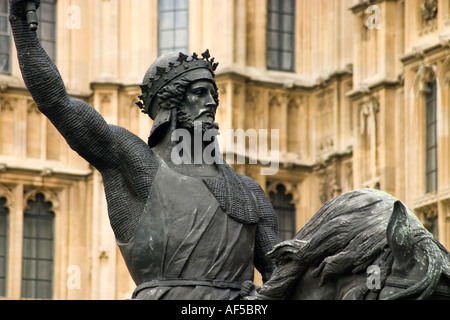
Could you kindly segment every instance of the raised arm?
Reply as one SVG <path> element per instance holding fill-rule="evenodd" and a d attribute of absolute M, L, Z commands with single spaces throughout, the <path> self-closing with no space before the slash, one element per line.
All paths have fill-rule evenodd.
<path fill-rule="evenodd" d="M 96 110 L 83 101 L 69 97 L 62 79 L 55 65 L 48 56 L 40 43 L 35 32 L 29 30 L 26 19 L 24 0 L 9 0 L 10 6 L 10 14 L 9 18 L 18 54 L 19 63 L 24 81 L 39 109 L 55 126 L 73 149 L 99 170 L 114 162 L 113 142 L 113 134 L 108 125 Z M 38 5 L 40 1 L 35 1 Z"/>

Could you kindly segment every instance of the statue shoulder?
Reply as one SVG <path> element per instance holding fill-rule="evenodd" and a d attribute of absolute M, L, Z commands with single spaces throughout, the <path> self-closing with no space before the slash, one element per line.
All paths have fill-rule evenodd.
<path fill-rule="evenodd" d="M 239 178 L 245 187 L 248 188 L 257 198 L 257 195 L 263 195 L 265 196 L 264 190 L 262 188 L 255 180 L 248 176 L 247 176 L 237 173 L 239 177 Z"/>
<path fill-rule="evenodd" d="M 121 162 L 127 163 L 131 162 L 136 164 L 147 164 L 156 165 L 158 161 L 155 154 L 144 140 L 135 134 L 123 127 L 115 125 L 109 125 L 110 128 L 114 136 L 114 147 L 116 150 Z"/>
<path fill-rule="evenodd" d="M 276 215 L 273 206 L 268 197 L 263 189 L 260 184 L 259 184 L 253 179 L 247 176 L 241 175 L 240 176 L 244 186 L 250 190 L 254 197 L 256 201 L 259 210 L 259 214 L 260 218 L 268 218 L 274 220 Z"/>
<path fill-rule="evenodd" d="M 115 137 L 115 143 L 122 148 L 130 149 L 131 148 L 138 150 L 145 151 L 143 150 L 151 151 L 148 145 L 140 137 L 123 127 L 116 125 L 109 124 L 110 129 Z"/>

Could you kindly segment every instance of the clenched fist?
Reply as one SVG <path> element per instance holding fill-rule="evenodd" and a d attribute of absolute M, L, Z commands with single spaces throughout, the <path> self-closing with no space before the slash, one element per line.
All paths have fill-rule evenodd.
<path fill-rule="evenodd" d="M 33 2 L 36 4 L 36 8 L 38 8 L 40 4 L 41 0 L 9 0 L 10 10 L 10 15 L 17 17 L 17 18 L 26 19 L 26 14 L 25 7 L 27 2 Z"/>

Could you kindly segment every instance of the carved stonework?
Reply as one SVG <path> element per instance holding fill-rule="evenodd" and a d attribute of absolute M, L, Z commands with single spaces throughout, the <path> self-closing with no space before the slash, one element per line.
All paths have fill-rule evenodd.
<path fill-rule="evenodd" d="M 363 102 L 360 106 L 361 132 L 365 132 L 370 124 L 369 122 L 371 121 L 373 126 L 373 129 L 377 130 L 377 115 L 380 109 L 380 105 L 378 101 L 379 100 L 377 96 L 371 95 L 373 96 L 364 97 Z"/>
<path fill-rule="evenodd" d="M 317 94 L 317 102 L 318 100 L 316 118 L 315 116 L 316 130 L 318 136 L 315 142 L 317 152 L 320 154 L 329 151 L 333 148 L 335 144 L 334 137 L 334 115 L 333 94 L 333 90 L 325 90 Z"/>
<path fill-rule="evenodd" d="M 8 88 L 8 83 L 4 81 L 1 81 L 0 84 L 0 92 L 3 92 L 7 90 Z"/>
<path fill-rule="evenodd" d="M 6 199 L 6 206 L 9 207 L 13 206 L 15 202 L 14 199 L 13 190 L 11 187 L 4 185 L 0 183 L 0 198 L 2 198 L 2 197 Z"/>
<path fill-rule="evenodd" d="M 344 164 L 344 185 L 345 191 L 353 190 L 354 189 L 353 176 L 353 162 L 351 161 L 349 161 Z"/>
<path fill-rule="evenodd" d="M 258 92 L 260 91 L 253 90 L 251 89 L 247 89 L 246 92 L 246 103 L 255 107 L 258 100 L 257 100 L 260 93 Z"/>
<path fill-rule="evenodd" d="M 433 80 L 435 79 L 436 70 L 435 72 L 436 67 L 431 65 L 421 65 L 418 71 L 416 76 L 418 80 L 418 91 L 423 94 L 426 94 L 429 90 L 429 83 Z"/>
<path fill-rule="evenodd" d="M 426 228 L 437 237 L 438 235 L 438 208 L 439 196 L 436 194 L 430 193 L 432 194 L 426 194 L 420 197 L 415 200 L 415 206 L 414 211 L 421 221 Z M 445 197 L 445 193 L 441 196 Z"/>
<path fill-rule="evenodd" d="M 441 194 L 441 200 L 443 211 L 443 215 L 447 221 L 448 220 L 450 223 L 450 188 L 447 188 L 449 189 L 443 191 Z"/>
<path fill-rule="evenodd" d="M 289 99 L 287 110 L 287 148 L 288 152 L 295 153 L 300 155 L 301 143 L 301 139 L 307 137 L 302 137 L 300 129 L 302 129 L 300 125 L 302 122 L 301 118 L 306 116 L 301 112 L 303 102 L 303 98 L 300 96 L 289 97 Z"/>
<path fill-rule="evenodd" d="M 277 188 L 279 185 L 283 185 L 286 189 L 285 193 L 286 195 L 290 195 L 292 196 L 292 200 L 291 204 L 296 205 L 299 203 L 300 199 L 300 193 L 299 193 L 297 184 L 295 184 L 283 181 L 284 182 L 278 181 L 274 181 L 276 182 L 268 183 L 267 190 L 267 194 L 273 193 L 277 193 Z"/>
<path fill-rule="evenodd" d="M 441 83 L 448 85 L 450 84 L 450 55 L 443 64 L 443 65 L 447 65 L 447 66 L 446 70 L 442 71 L 441 79 Z"/>
<path fill-rule="evenodd" d="M 280 107 L 284 102 L 284 95 L 277 93 L 273 92 L 269 92 L 269 107 L 273 107 L 275 106 Z"/>
<path fill-rule="evenodd" d="M 423 22 L 427 22 L 436 19 L 438 10 L 438 0 L 423 0 L 421 6 L 421 11 Z"/>
<path fill-rule="evenodd" d="M 15 146 L 14 142 L 17 125 L 16 122 L 16 118 L 17 114 L 16 111 L 18 103 L 17 104 L 18 99 L 14 98 L 6 97 L 0 97 L 0 155 L 14 155 Z"/>
<path fill-rule="evenodd" d="M 258 115 L 259 110 L 258 109 L 259 102 L 259 98 L 261 94 L 260 90 L 251 89 L 247 88 L 246 90 L 245 97 L 246 101 L 245 102 L 245 115 L 246 113 L 245 120 L 245 128 L 248 129 L 257 129 L 258 125 L 257 121 L 258 119 L 257 115 Z"/>
<path fill-rule="evenodd" d="M 30 207 L 28 207 L 29 201 L 36 201 L 36 194 L 40 194 L 44 195 L 45 199 L 47 202 L 51 202 L 52 206 L 52 210 L 53 212 L 59 209 L 60 205 L 60 201 L 58 195 L 53 191 L 47 188 L 43 187 L 44 188 L 38 188 L 28 192 L 25 194 L 23 202 L 24 210 L 26 210 Z"/>
<path fill-rule="evenodd" d="M 437 28 L 437 20 L 438 4 L 438 0 L 422 0 L 421 8 L 422 24 L 422 30 L 420 30 L 420 34 L 422 35 L 435 31 Z"/>
<path fill-rule="evenodd" d="M 327 166 L 322 165 L 317 169 L 317 176 L 319 184 L 319 198 L 322 204 L 336 197 L 342 193 L 342 188 L 339 181 L 340 181 L 339 176 L 338 163 L 336 159 L 332 159 L 331 164 Z"/>
<path fill-rule="evenodd" d="M 6 110 L 9 111 L 14 111 L 14 109 L 17 99 L 13 99 L 0 97 L 0 111 Z"/>
<path fill-rule="evenodd" d="M 112 101 L 112 93 L 102 93 L 100 96 L 100 101 L 103 109 L 104 108 L 109 108 Z"/>
<path fill-rule="evenodd" d="M 27 103 L 27 113 L 30 114 L 35 114 L 39 115 L 41 114 L 38 108 L 37 107 L 36 102 L 35 104 L 34 100 L 28 100 Z"/>
<path fill-rule="evenodd" d="M 379 175 L 379 153 L 378 149 L 380 141 L 379 140 L 379 135 L 378 120 L 380 108 L 379 97 L 376 95 L 371 95 L 364 97 L 359 107 L 359 125 L 360 135 L 359 135 L 361 150 L 361 155 L 362 177 L 365 185 L 369 184 L 371 188 L 376 183 L 375 181 Z"/>
<path fill-rule="evenodd" d="M 437 238 L 438 236 L 438 208 L 437 203 L 434 203 L 420 208 L 416 210 L 416 213 L 419 218 L 426 229 L 430 232 Z"/>
<path fill-rule="evenodd" d="M 283 127 L 283 117 L 286 110 L 286 102 L 287 98 L 286 95 L 274 92 L 269 92 L 269 106 L 268 130 L 269 128 L 268 137 L 269 145 L 270 150 L 280 148 L 280 145 L 283 143 L 282 139 L 283 139 L 282 133 Z M 273 146 L 271 142 L 272 142 L 272 134 L 277 130 L 278 132 L 278 146 Z"/>

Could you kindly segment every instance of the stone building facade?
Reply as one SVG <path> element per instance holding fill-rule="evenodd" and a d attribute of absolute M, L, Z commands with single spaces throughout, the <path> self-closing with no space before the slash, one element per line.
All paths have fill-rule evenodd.
<path fill-rule="evenodd" d="M 135 106 L 143 74 L 160 53 L 176 49 L 200 53 L 207 48 L 220 64 L 216 75 L 221 98 L 217 118 L 223 132 L 243 132 L 247 140 L 225 135 L 220 147 L 236 170 L 256 179 L 271 199 L 280 218 L 280 234 L 287 239 L 303 226 L 323 203 L 344 192 L 363 187 L 380 188 L 403 200 L 446 247 L 450 248 L 450 63 L 450 3 L 446 0 L 173 0 L 43 0 L 39 35 L 46 50 L 58 66 L 69 93 L 90 103 L 111 123 L 123 126 L 147 141 L 152 121 Z M 39 113 L 22 80 L 6 18 L 8 1 L 0 1 L 0 296 L 9 299 L 32 298 L 68 299 L 126 299 L 134 288 L 116 245 L 108 220 L 101 175 L 70 149 L 50 122 Z M 268 174 L 260 169 L 276 168 Z"/>

